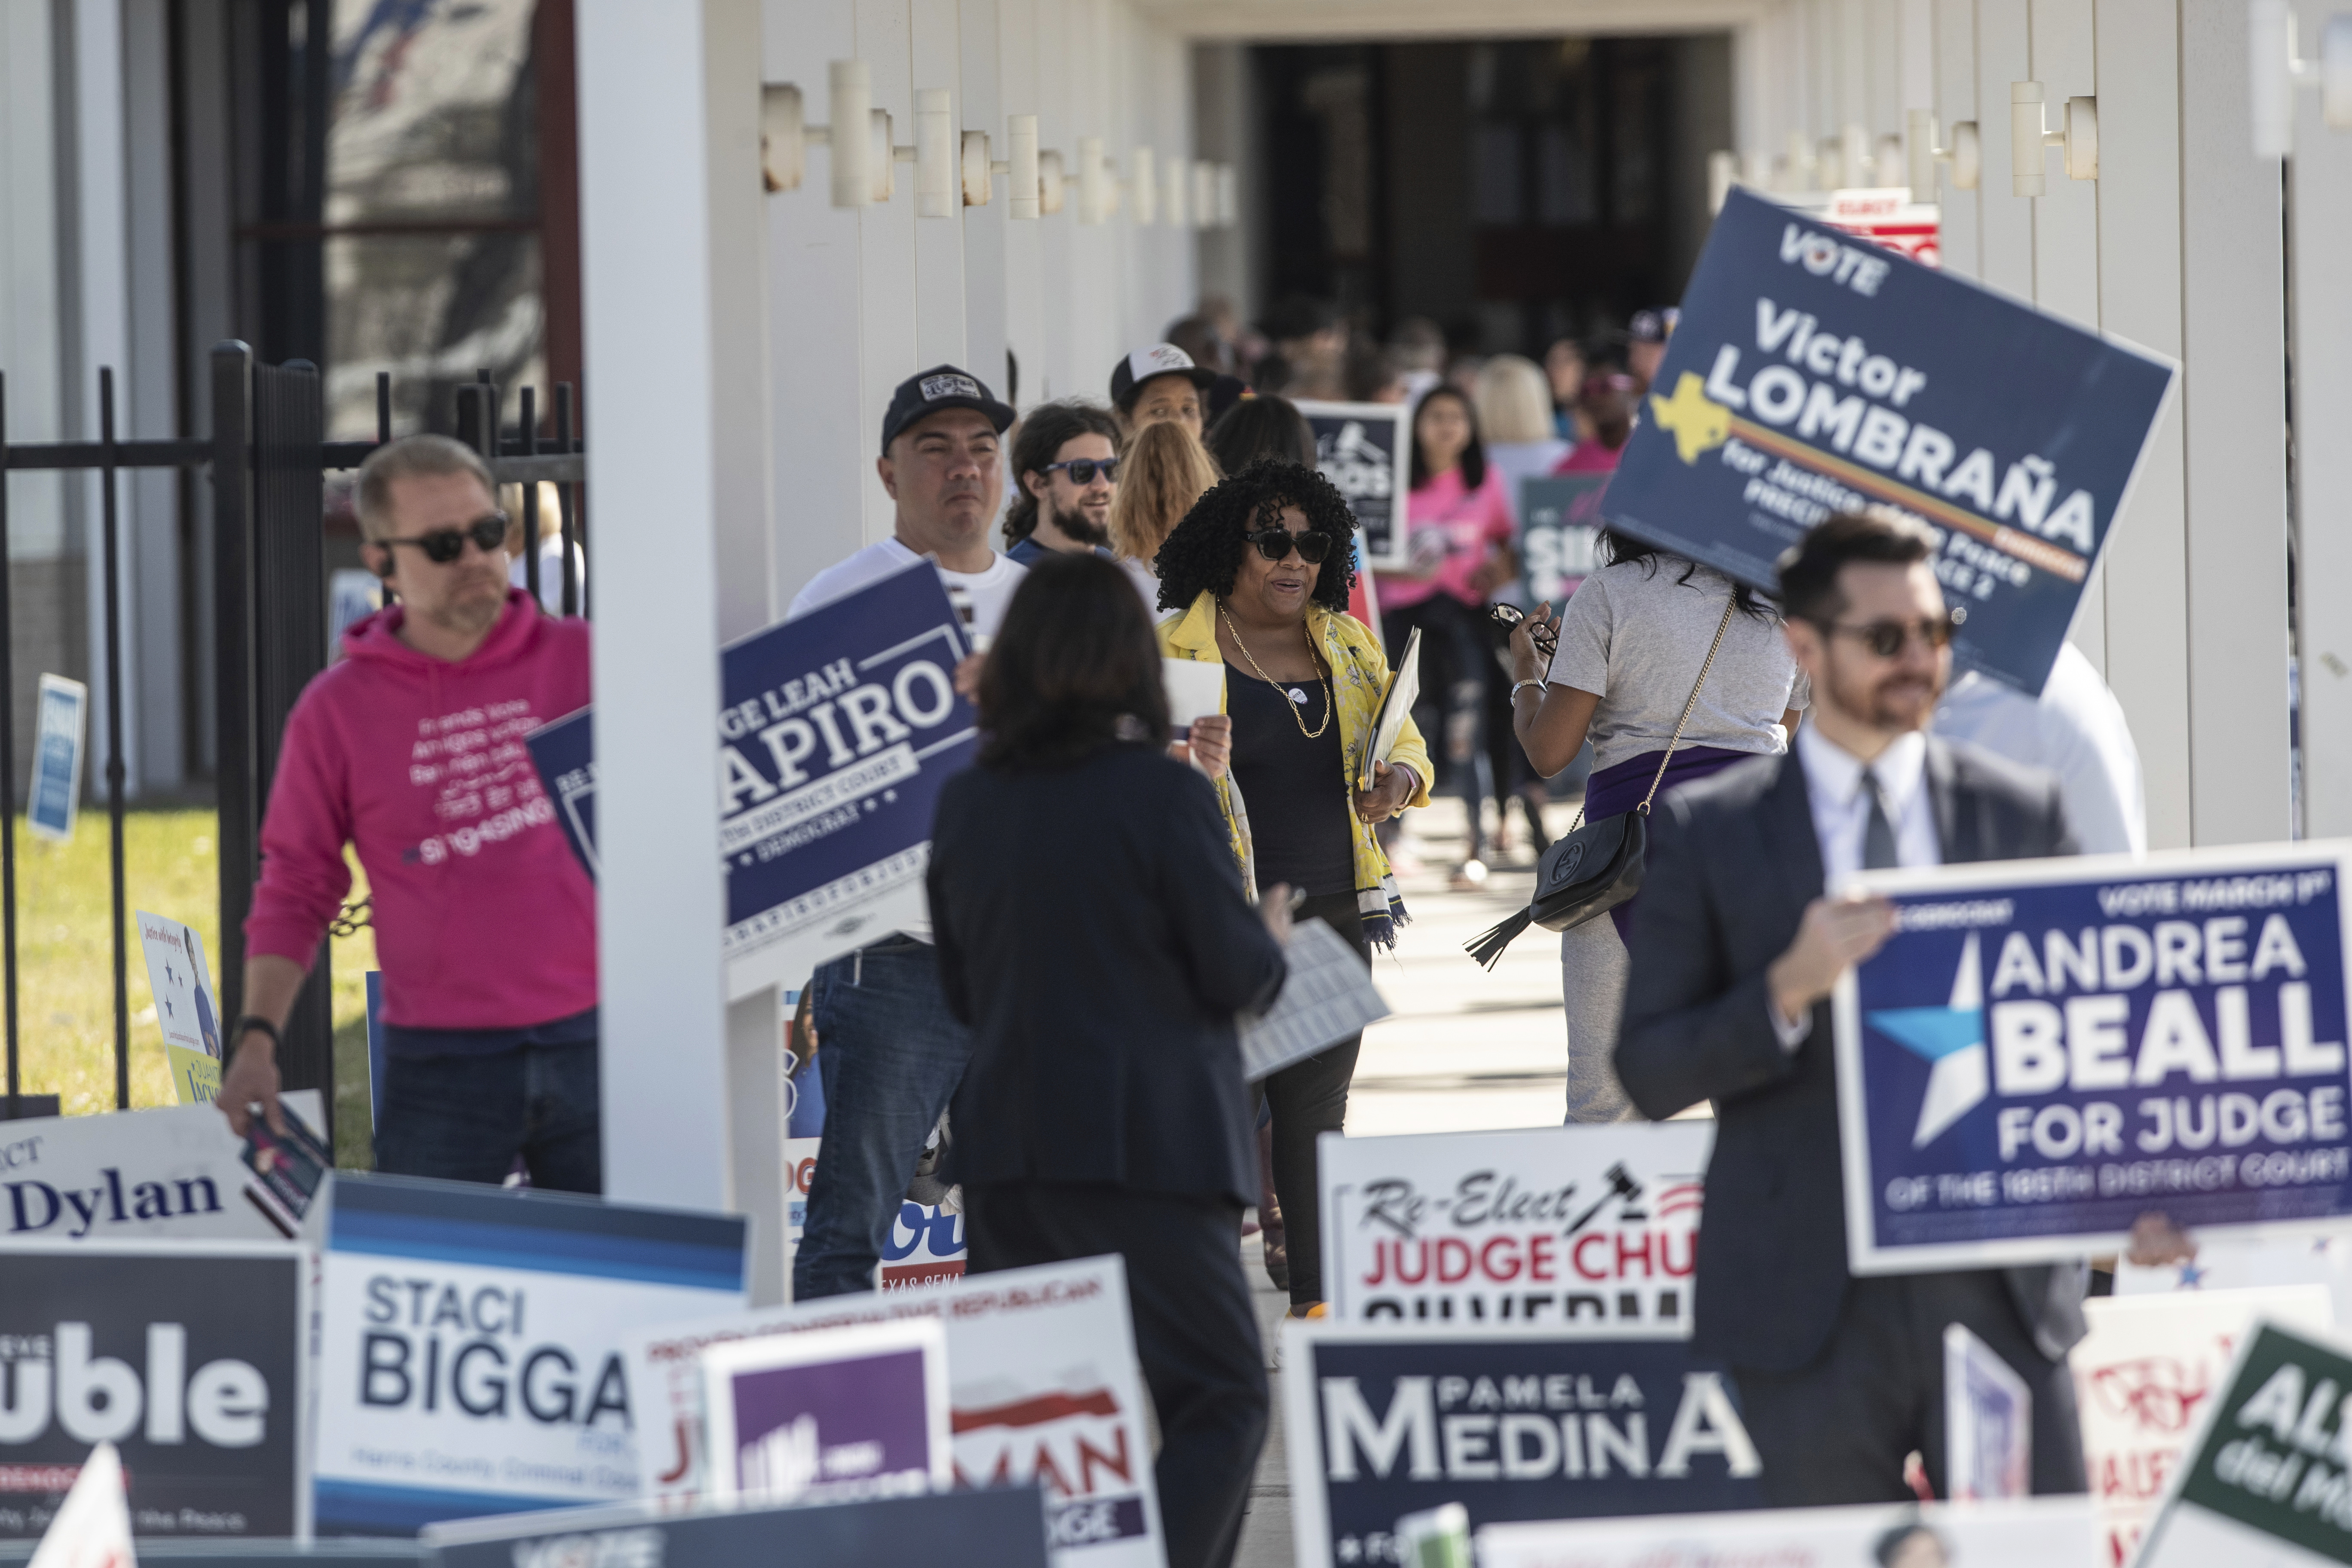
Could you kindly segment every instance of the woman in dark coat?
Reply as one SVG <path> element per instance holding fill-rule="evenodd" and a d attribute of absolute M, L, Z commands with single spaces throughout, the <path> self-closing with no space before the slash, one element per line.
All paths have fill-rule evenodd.
<path fill-rule="evenodd" d="M 1200 773 L 1171 757 L 1160 648 L 1135 591 L 1117 566 L 1088 555 L 1060 555 L 1035 564 L 1015 593 L 980 679 L 982 743 L 976 766 L 948 782 L 940 797 L 928 881 L 940 968 L 949 1006 L 973 1029 L 973 1055 L 953 1104 L 954 1163 L 964 1188 L 970 1264 L 974 1272 L 1124 1253 L 1138 1352 L 1163 1434 L 1156 1471 L 1170 1568 L 1215 1568 L 1231 1562 L 1268 1415 L 1261 1347 L 1238 1250 L 1242 1213 L 1259 1187 L 1248 1092 L 1243 1078 L 1234 1016 L 1268 1005 L 1285 979 L 1287 889 L 1268 889 L 1263 917 L 1247 905 L 1215 794 Z"/>

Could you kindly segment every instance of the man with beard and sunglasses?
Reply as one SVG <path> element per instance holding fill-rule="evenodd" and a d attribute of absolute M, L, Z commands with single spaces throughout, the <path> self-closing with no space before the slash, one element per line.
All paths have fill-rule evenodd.
<path fill-rule="evenodd" d="M 387 1058 L 373 1121 L 376 1169 L 390 1173 L 499 1184 L 520 1157 L 535 1186 L 594 1194 L 602 1188 L 594 889 L 563 837 L 522 742 L 528 731 L 590 702 L 590 635 L 584 621 L 550 617 L 508 581 L 509 526 L 483 459 L 458 441 L 425 434 L 379 447 L 360 468 L 355 494 L 363 560 L 397 600 L 346 630 L 340 660 L 308 684 L 289 718 L 261 831 L 262 870 L 247 922 L 243 998 L 217 1101 L 240 1136 L 257 1111 L 282 1131 L 277 1046 L 322 937 L 351 888 L 344 847 L 353 847 L 367 876 L 383 986 Z"/>
<path fill-rule="evenodd" d="M 1661 800 L 1630 943 L 1631 973 L 1615 1065 L 1633 1102 L 1654 1120 L 1712 1100 L 1718 1125 L 1696 1259 L 1694 1348 L 1733 1367 L 1771 1505 L 1803 1506 L 1906 1500 L 1906 1456 L 1917 1451 L 1937 1496 L 1948 1496 L 1942 1339 L 1947 1324 L 1963 1323 L 2022 1378 L 2032 1393 L 2032 1489 L 2079 1493 L 2085 1479 L 2066 1349 L 2083 1335 L 2084 1264 L 1857 1279 L 1849 1277 L 1830 995 L 1842 973 L 1875 953 L 1895 925 L 1888 900 L 1839 891 L 1856 870 L 2075 854 L 2056 779 L 1925 731 L 1951 672 L 1950 638 L 1962 616 L 1947 606 L 1932 565 L 1937 538 L 1907 514 L 1832 515 L 1780 558 L 1778 582 L 1789 647 L 1810 679 L 1813 714 L 1787 752 L 1743 762 Z M 2136 1262 L 2179 1256 L 2186 1240 L 2153 1214 L 2134 1229 Z"/>
<path fill-rule="evenodd" d="M 1055 552 L 1110 554 L 1108 521 L 1118 485 L 1118 425 L 1108 410 L 1072 401 L 1046 404 L 1033 410 L 1022 421 L 1013 447 L 1011 467 L 1019 493 L 1005 514 L 1006 557 L 1026 567 Z"/>

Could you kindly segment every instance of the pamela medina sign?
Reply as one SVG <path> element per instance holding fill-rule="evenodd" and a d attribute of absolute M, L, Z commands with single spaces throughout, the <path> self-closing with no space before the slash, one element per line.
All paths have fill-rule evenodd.
<path fill-rule="evenodd" d="M 2299 1234 L 2339 1223 L 2352 1208 L 2352 1121 L 2347 1107 L 2345 845 L 2313 844 L 2004 863 L 1862 875 L 1847 886 L 1886 895 L 1897 908 L 1897 930 L 1875 956 L 1843 977 L 1835 995 L 1836 1048 L 1850 1262 L 1856 1274 L 1901 1273 L 2066 1259 L 2118 1248 L 2137 1215 L 2159 1209 L 2190 1230 Z"/>
<path fill-rule="evenodd" d="M 1320 1320 L 1285 1323 L 1282 1374 L 1294 1534 L 1299 1568 L 1401 1562 L 1394 1525 L 1402 1516 L 1459 1502 L 1475 1527 L 1507 1521 L 1556 1520 L 1761 1507 L 1760 1463 L 1727 1371 L 1693 1356 L 1685 1341 L 1661 1336 L 1571 1340 L 1551 1331 L 1497 1327 L 1445 1334 Z"/>
<path fill-rule="evenodd" d="M 637 1425 L 625 1353 L 627 1338 L 641 1327 L 743 1307 L 744 1222 L 740 1217 L 629 1206 L 569 1195 L 394 1177 L 343 1176 L 333 1185 L 322 1267 L 315 1494 L 321 1534 L 412 1535 L 425 1522 L 623 1499 L 635 1494 Z"/>
<path fill-rule="evenodd" d="M 1603 503 L 1612 526 L 1772 592 L 1778 554 L 1832 513 L 1889 505 L 1923 521 L 1941 536 L 1933 564 L 1951 600 L 1969 612 L 1954 646 L 1957 659 L 2029 694 L 2040 693 L 2178 372 L 2173 365 L 1735 187 L 1717 216 L 1683 300 L 1681 320 Z"/>
<path fill-rule="evenodd" d="M 666 1509 L 688 1507 L 711 1489 L 702 1357 L 715 1348 L 849 1326 L 936 1319 L 945 1332 L 953 1479 L 959 1488 L 1036 1484 L 1044 1488 L 1048 1535 L 1057 1568 L 1156 1568 L 1164 1561 L 1144 1385 L 1134 1349 L 1123 1267 L 1115 1257 L 995 1272 L 917 1291 L 885 1291 L 646 1331 L 634 1340 L 631 1368 L 643 1431 L 639 1495 Z"/>
<path fill-rule="evenodd" d="M 1518 1323 L 1607 1338 L 1631 1330 L 1688 1336 L 1691 1282 L 1712 1121 L 1363 1138 L 1328 1133 L 1318 1140 L 1325 1278 L 1331 1318 L 1465 1327 Z"/>
<path fill-rule="evenodd" d="M 133 1530 L 143 1536 L 307 1537 L 310 1527 L 301 1467 L 307 1451 L 310 1255 L 285 1244 L 94 1242 L 13 1248 L 0 1261 L 0 1542 L 39 1538 L 99 1442 L 120 1449 Z"/>
<path fill-rule="evenodd" d="M 2260 1563 L 2265 1568 L 2352 1563 L 2352 1344 L 2263 1320 L 2242 1339 L 2226 1379 L 2216 1388 L 2136 1562 L 2141 1568 L 2198 1568 L 2215 1563 Z"/>
<path fill-rule="evenodd" d="M 924 879 L 936 797 L 942 781 L 969 763 L 977 742 L 976 711 L 953 690 L 953 671 L 970 648 L 961 619 L 928 560 L 726 647 L 720 651 L 722 706 L 716 719 L 720 781 L 720 847 L 728 905 L 721 942 L 731 1000 L 771 985 L 797 986 L 815 965 L 900 927 L 928 925 Z M 598 865 L 593 709 L 541 727 L 527 742 L 568 839 L 592 875 Z"/>

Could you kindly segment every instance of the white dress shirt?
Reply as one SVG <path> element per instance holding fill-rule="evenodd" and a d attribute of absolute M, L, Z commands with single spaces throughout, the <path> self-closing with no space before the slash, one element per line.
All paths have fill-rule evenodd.
<path fill-rule="evenodd" d="M 2140 758 L 2120 704 L 2086 657 L 2070 642 L 2063 643 L 2038 702 L 1972 670 L 1956 677 L 1936 710 L 1932 727 L 1937 735 L 1971 742 L 2018 763 L 2049 770 L 2059 779 L 2068 825 L 2083 853 L 2144 853 L 2147 847 L 2144 784 Z"/>
<path fill-rule="evenodd" d="M 1863 784 L 1865 763 L 1808 724 L 1799 729 L 1793 751 L 1804 774 L 1827 892 L 1834 896 L 1843 882 L 1862 869 L 1871 800 Z M 1941 848 L 1925 775 L 1926 734 L 1912 731 L 1892 742 L 1866 769 L 1874 777 L 1894 835 L 1897 864 L 1904 868 L 1941 865 Z M 1792 1052 L 1810 1036 L 1811 1015 L 1810 1009 L 1792 1021 L 1780 1018 L 1776 1003 L 1768 1001 L 1768 1016 L 1783 1048 Z"/>

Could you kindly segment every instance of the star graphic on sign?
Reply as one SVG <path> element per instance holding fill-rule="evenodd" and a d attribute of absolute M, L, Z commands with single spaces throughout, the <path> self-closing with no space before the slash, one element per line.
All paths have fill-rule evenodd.
<path fill-rule="evenodd" d="M 1867 1016 L 1869 1025 L 1932 1065 L 1914 1135 L 1914 1148 L 1922 1148 L 1986 1099 L 1990 1084 L 1984 1027 L 1979 938 L 1973 931 L 1966 940 L 1947 1006 L 1874 1010 Z"/>
<path fill-rule="evenodd" d="M 895 789 L 884 791 L 883 800 L 888 803 L 895 803 L 897 799 Z"/>
<path fill-rule="evenodd" d="M 1730 435 L 1730 414 L 1727 408 L 1706 397 L 1700 375 L 1685 371 L 1680 375 L 1672 399 L 1651 394 L 1649 402 L 1658 427 L 1675 436 L 1678 454 L 1685 464 L 1695 465 L 1703 453 L 1723 444 Z"/>

